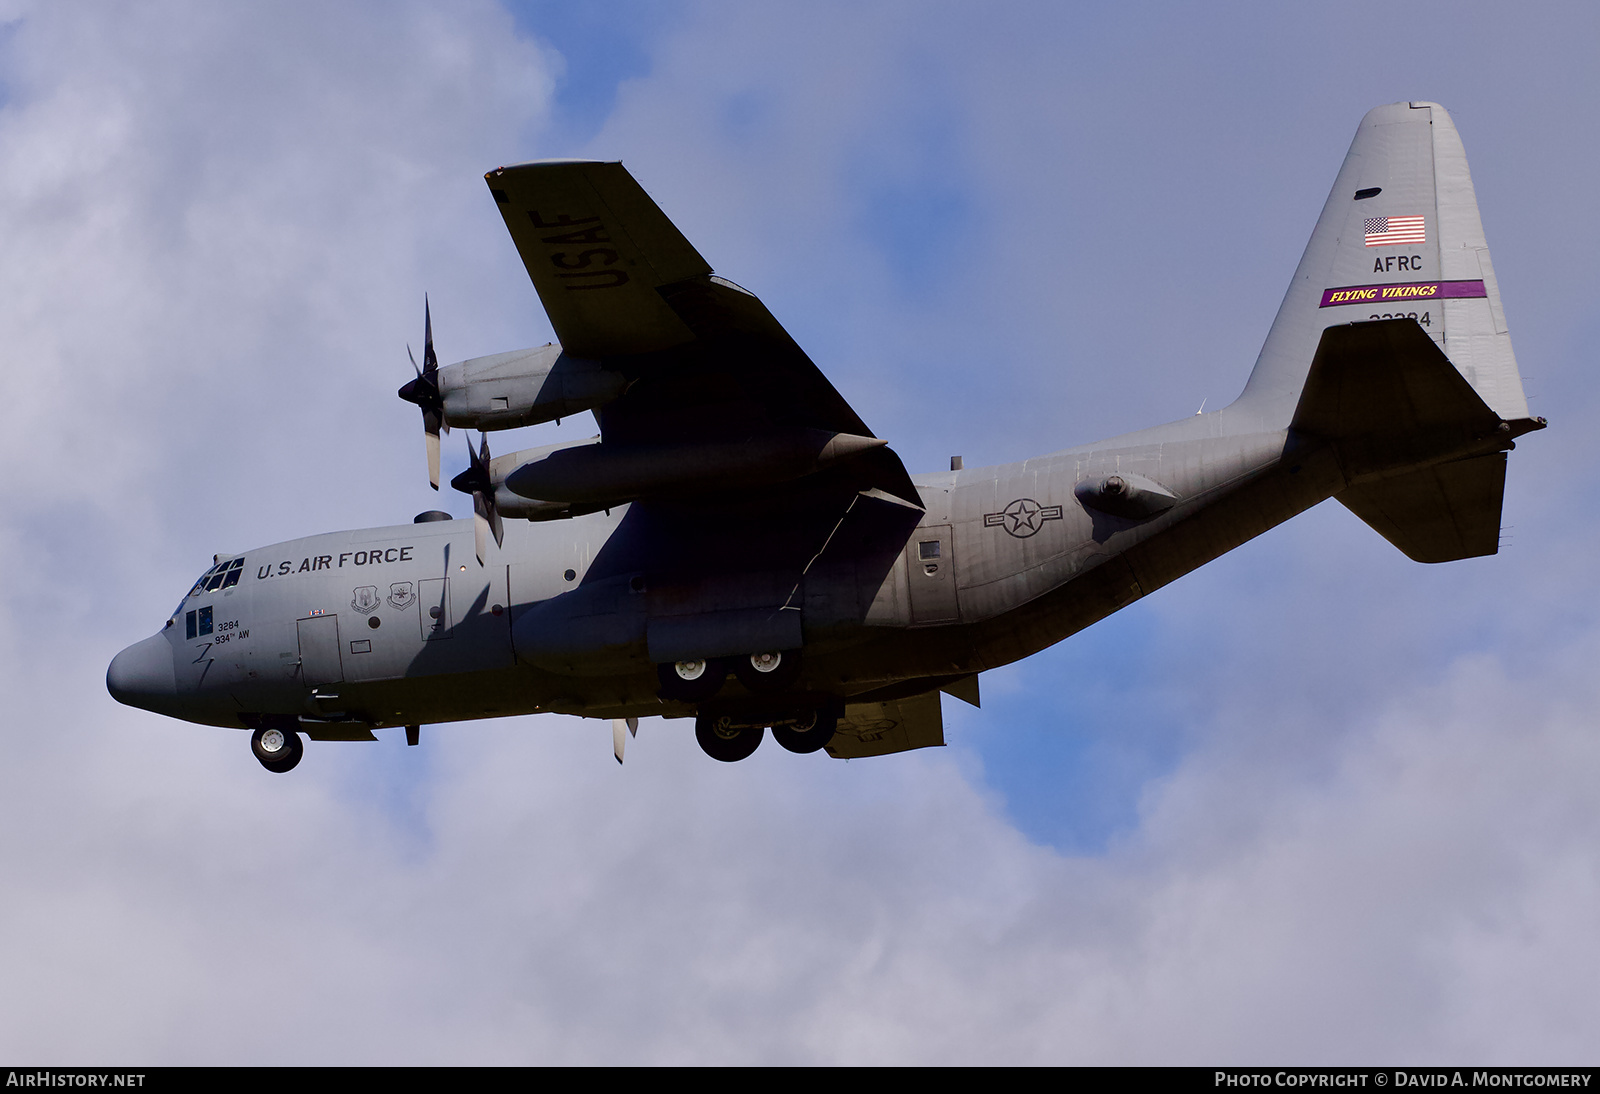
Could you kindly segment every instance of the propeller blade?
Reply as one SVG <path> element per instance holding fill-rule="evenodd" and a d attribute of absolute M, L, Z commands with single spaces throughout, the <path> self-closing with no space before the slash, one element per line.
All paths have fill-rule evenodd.
<path fill-rule="evenodd" d="M 441 432 L 449 432 L 448 424 L 444 421 L 442 396 L 438 384 L 438 365 L 431 332 L 431 307 L 425 294 L 425 340 L 424 363 L 418 368 L 411 346 L 407 345 L 408 357 L 417 375 L 398 390 L 399 397 L 417 405 L 422 412 L 429 468 L 430 485 L 437 491 L 440 477 L 439 438 Z"/>
<path fill-rule="evenodd" d="M 613 719 L 613 740 L 614 754 L 619 764 L 623 763 L 624 749 L 627 735 L 637 736 L 638 717 L 628 717 Z"/>
<path fill-rule="evenodd" d="M 482 513 L 478 511 L 480 507 L 475 494 L 474 534 L 476 555 L 480 565 L 485 565 L 485 561 L 489 525 Z"/>
<path fill-rule="evenodd" d="M 469 468 L 454 479 L 451 484 L 453 488 L 472 495 L 474 504 L 475 547 L 480 565 L 484 565 L 487 549 L 487 537 L 492 534 L 497 547 L 503 545 L 504 532 L 502 519 L 493 500 L 493 484 L 490 473 L 490 454 L 486 434 L 482 434 L 480 451 L 475 452 L 468 443 Z"/>
<path fill-rule="evenodd" d="M 434 349 L 431 331 L 431 312 L 428 297 L 425 292 L 425 342 L 424 373 L 437 373 L 437 359 Z"/>

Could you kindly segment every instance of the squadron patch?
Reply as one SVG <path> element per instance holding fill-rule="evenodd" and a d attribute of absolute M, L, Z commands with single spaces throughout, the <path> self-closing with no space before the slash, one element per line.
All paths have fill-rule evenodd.
<path fill-rule="evenodd" d="M 409 607 L 415 600 L 416 596 L 411 582 L 399 582 L 391 584 L 388 598 L 388 603 L 397 610 L 403 610 Z"/>
<path fill-rule="evenodd" d="M 378 590 L 376 586 L 362 586 L 353 590 L 352 608 L 363 614 L 368 614 L 376 610 L 380 605 L 380 599 Z"/>
<path fill-rule="evenodd" d="M 1063 509 L 1061 505 L 1045 506 L 1030 498 L 1021 498 L 1010 503 L 1001 512 L 985 514 L 983 521 L 985 527 L 1002 527 L 1010 535 L 1017 538 L 1029 538 L 1041 529 L 1045 521 L 1063 519 Z"/>

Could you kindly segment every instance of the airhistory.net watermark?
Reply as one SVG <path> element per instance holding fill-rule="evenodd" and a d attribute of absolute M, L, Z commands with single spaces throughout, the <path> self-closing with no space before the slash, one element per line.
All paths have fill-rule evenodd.
<path fill-rule="evenodd" d="M 145 1073 L 44 1069 L 23 1070 L 8 1070 L 5 1083 L 6 1088 L 20 1087 L 47 1088 L 76 1087 L 100 1088 L 125 1087 L 144 1087 Z"/>

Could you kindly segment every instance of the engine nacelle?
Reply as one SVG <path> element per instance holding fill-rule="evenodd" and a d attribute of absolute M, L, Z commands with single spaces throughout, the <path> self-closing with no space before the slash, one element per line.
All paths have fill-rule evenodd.
<path fill-rule="evenodd" d="M 526 458 L 500 481 L 502 492 L 543 502 L 596 507 L 617 505 L 646 496 L 708 493 L 773 485 L 801 478 L 886 445 L 882 439 L 813 429 L 776 429 L 744 440 L 645 444 L 596 444 L 559 446 L 536 458 Z"/>
<path fill-rule="evenodd" d="M 553 501 L 529 499 L 510 490 L 504 482 L 510 474 L 527 463 L 541 461 L 556 452 L 599 444 L 600 438 L 597 436 L 580 441 L 563 443 L 514 452 L 491 458 L 489 465 L 489 476 L 494 488 L 494 504 L 503 517 L 542 521 L 568 518 L 599 510 L 603 504 L 576 505 L 569 501 Z"/>
<path fill-rule="evenodd" d="M 506 352 L 455 363 L 438 369 L 438 383 L 445 422 L 452 427 L 490 431 L 538 424 L 596 408 L 619 397 L 627 387 L 627 379 L 596 361 L 564 354 L 559 344 L 552 343 L 543 347 Z"/>

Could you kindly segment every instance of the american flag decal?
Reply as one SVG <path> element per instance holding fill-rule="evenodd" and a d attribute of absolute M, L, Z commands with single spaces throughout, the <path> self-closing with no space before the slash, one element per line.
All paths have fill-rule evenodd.
<path fill-rule="evenodd" d="M 1365 247 L 1405 244 L 1426 243 L 1425 218 L 1419 215 L 1365 218 Z"/>

